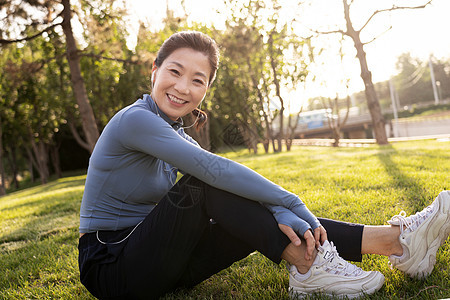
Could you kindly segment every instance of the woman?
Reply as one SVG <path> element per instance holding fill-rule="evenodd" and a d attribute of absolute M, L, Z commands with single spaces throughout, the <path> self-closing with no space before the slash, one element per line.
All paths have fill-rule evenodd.
<path fill-rule="evenodd" d="M 94 296 L 104 299 L 150 299 L 157 298 L 180 287 L 191 287 L 257 250 L 276 263 L 284 259 L 290 264 L 290 287 L 294 293 L 305 294 L 320 292 L 354 297 L 366 293 L 373 293 L 383 285 L 384 277 L 380 272 L 364 271 L 341 258 L 336 249 L 345 259 L 359 261 L 362 253 L 373 253 L 390 256 L 393 265 L 413 276 L 425 276 L 432 270 L 437 249 L 435 244 L 443 244 L 450 230 L 450 193 L 442 192 L 434 203 L 423 211 L 413 216 L 397 215 L 391 221 L 391 226 L 366 226 L 316 218 L 296 195 L 287 191 L 244 166 L 201 149 L 195 141 L 184 133 L 182 117 L 192 112 L 196 117 L 197 127 L 206 121 L 206 115 L 198 108 L 215 77 L 219 58 L 218 48 L 212 39 L 200 32 L 180 32 L 170 37 L 159 50 L 152 72 L 152 92 L 116 114 L 107 125 L 98 141 L 91 157 L 80 213 L 79 265 L 81 281 Z M 422 237 L 429 232 L 434 233 L 428 244 Z M 176 183 L 178 170 L 185 175 Z"/>

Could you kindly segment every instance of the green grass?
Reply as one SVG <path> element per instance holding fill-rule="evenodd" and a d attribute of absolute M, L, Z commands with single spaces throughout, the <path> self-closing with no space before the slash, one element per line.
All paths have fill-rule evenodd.
<path fill-rule="evenodd" d="M 383 147 L 374 145 L 368 148 L 347 148 L 299 147 L 290 152 L 250 155 L 245 150 L 222 154 L 248 166 L 301 197 L 312 211 L 318 216 L 368 224 L 384 224 L 393 215 L 403 210 L 411 214 L 431 203 L 441 190 L 450 188 L 450 146 L 448 142 L 423 141 L 398 143 Z M 54 181 L 44 186 L 38 186 L 15 192 L 0 198 L 0 299 L 93 299 L 80 283 L 77 261 L 78 226 L 79 210 L 85 176 L 73 176 Z M 288 299 L 288 276 L 284 264 L 275 265 L 259 253 L 255 253 L 191 289 L 167 295 L 165 299 Z M 436 267 L 432 274 L 424 281 L 411 279 L 400 272 L 388 268 L 388 258 L 374 255 L 366 255 L 358 265 L 365 269 L 378 270 L 385 275 L 386 283 L 380 291 L 367 299 L 408 299 L 412 298 L 433 299 L 450 297 L 450 240 L 438 251 Z"/>

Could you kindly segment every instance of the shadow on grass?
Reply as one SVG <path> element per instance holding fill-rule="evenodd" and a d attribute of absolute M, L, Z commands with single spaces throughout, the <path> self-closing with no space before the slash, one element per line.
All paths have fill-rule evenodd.
<path fill-rule="evenodd" d="M 394 160 L 396 156 L 407 156 L 407 153 L 399 153 L 390 145 L 386 146 L 383 146 L 377 154 L 378 158 L 383 165 L 387 173 L 391 178 L 392 182 L 392 186 L 398 193 L 402 194 L 397 196 L 399 200 L 404 200 L 414 212 L 422 210 L 425 206 L 429 205 L 429 192 L 427 192 L 425 184 L 419 180 L 405 173 Z"/>
<path fill-rule="evenodd" d="M 9 195 L 9 198 L 18 199 L 17 203 L 6 204 L 2 209 L 0 215 L 3 230 L 0 230 L 0 244 L 38 240 L 48 235 L 61 230 L 76 228 L 78 225 L 79 208 L 82 195 L 82 188 L 84 185 L 84 177 L 74 177 L 72 178 L 64 178 L 46 185 L 33 188 L 29 190 L 14 193 L 14 195 Z M 1 199 L 7 202 L 8 198 Z"/>
<path fill-rule="evenodd" d="M 39 185 L 21 190 L 15 191 L 8 194 L 2 197 L 23 197 L 28 195 L 32 195 L 48 191 L 61 189 L 80 185 L 84 185 L 86 175 L 82 175 L 78 176 L 71 177 L 61 178 L 43 185 Z"/>
<path fill-rule="evenodd" d="M 48 197 L 52 196 L 44 194 L 50 191 L 59 197 L 58 192 L 67 189 L 74 187 L 84 186 L 85 178 L 73 178 L 67 178 L 56 181 L 40 186 L 28 189 L 25 191 L 19 191 L 12 194 L 8 195 L 8 197 L 19 198 L 24 198 L 30 196 L 34 196 L 38 194 L 42 194 L 42 197 L 36 197 L 36 199 L 18 203 L 14 205 L 7 206 L 2 208 L 2 213 L 4 214 L 9 211 L 19 210 L 24 207 L 35 205 L 46 204 L 41 207 L 45 207 L 45 211 L 42 211 L 42 213 L 36 212 L 35 214 L 39 215 L 48 213 L 48 211 L 52 209 L 48 206 L 52 201 L 49 202 Z M 64 192 L 64 199 L 69 195 L 66 194 L 76 193 L 77 192 Z"/>

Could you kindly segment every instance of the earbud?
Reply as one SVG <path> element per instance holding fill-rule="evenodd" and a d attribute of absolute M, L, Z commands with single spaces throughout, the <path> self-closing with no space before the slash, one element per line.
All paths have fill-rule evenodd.
<path fill-rule="evenodd" d="M 157 69 L 156 63 L 155 62 L 157 61 L 154 61 L 152 67 L 152 73 L 151 78 L 152 88 L 155 82 L 155 73 Z"/>

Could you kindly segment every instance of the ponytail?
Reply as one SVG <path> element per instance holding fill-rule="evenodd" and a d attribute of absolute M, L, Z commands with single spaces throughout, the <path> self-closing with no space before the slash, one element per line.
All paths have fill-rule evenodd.
<path fill-rule="evenodd" d="M 196 127 L 195 125 L 196 130 L 200 130 L 205 124 L 207 120 L 207 116 L 206 112 L 203 111 L 197 108 L 195 108 L 192 112 L 192 113 L 196 118 L 197 122 Z"/>

